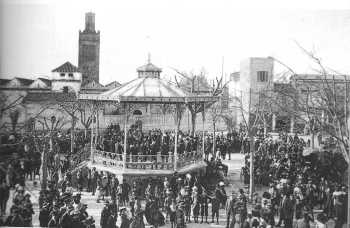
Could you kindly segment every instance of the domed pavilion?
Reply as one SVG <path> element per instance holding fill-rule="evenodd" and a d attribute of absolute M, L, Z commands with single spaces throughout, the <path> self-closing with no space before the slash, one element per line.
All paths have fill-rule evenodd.
<path fill-rule="evenodd" d="M 135 178 L 155 176 L 168 176 L 176 172 L 180 173 L 197 172 L 205 170 L 206 164 L 203 159 L 203 147 L 197 151 L 186 152 L 186 154 L 178 155 L 177 150 L 179 123 L 183 111 L 187 103 L 195 102 L 204 105 L 209 102 L 213 102 L 217 101 L 217 97 L 205 96 L 198 96 L 189 93 L 179 87 L 174 83 L 160 77 L 162 69 L 154 65 L 148 60 L 147 64 L 137 68 L 138 77 L 118 87 L 99 94 L 80 94 L 79 100 L 91 103 L 98 107 L 112 104 L 119 107 L 124 115 L 124 128 L 123 151 L 121 157 L 109 152 L 98 150 L 95 147 L 93 138 L 97 135 L 93 135 L 91 142 L 91 154 L 88 163 L 88 167 L 94 167 L 98 170 L 113 173 L 121 180 L 131 181 Z M 127 134 L 130 123 L 130 119 L 137 105 L 147 105 L 153 104 L 170 107 L 174 117 L 175 125 L 174 133 L 175 141 L 174 150 L 167 155 L 163 155 L 159 152 L 155 155 L 142 155 L 135 157 L 132 155 L 127 154 L 128 147 L 127 142 Z M 96 129 L 92 129 L 93 134 L 98 134 Z M 157 128 L 156 121 L 153 128 Z M 95 123 L 92 128 L 96 127 Z"/>

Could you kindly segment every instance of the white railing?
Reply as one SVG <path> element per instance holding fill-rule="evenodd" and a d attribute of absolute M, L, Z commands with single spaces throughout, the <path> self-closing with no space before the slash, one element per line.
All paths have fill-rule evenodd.
<path fill-rule="evenodd" d="M 92 159 L 93 163 L 109 167 L 115 167 L 113 168 L 123 169 L 124 167 L 123 158 L 122 160 L 122 155 L 114 153 L 98 150 L 94 150 L 93 153 L 93 157 Z"/>
<path fill-rule="evenodd" d="M 163 155 L 162 156 L 160 152 L 156 154 L 158 155 L 127 155 L 126 160 L 126 168 L 131 169 L 143 169 L 162 170 L 172 170 L 174 167 L 174 156 L 172 155 Z"/>
<path fill-rule="evenodd" d="M 109 167 L 114 167 L 120 169 L 136 169 L 159 170 L 175 170 L 189 165 L 194 164 L 203 160 L 203 156 L 201 151 L 186 152 L 177 155 L 176 164 L 175 163 L 175 158 L 173 154 L 169 152 L 169 155 L 163 155 L 159 152 L 155 155 L 126 155 L 124 162 L 123 157 L 125 155 L 98 150 L 94 150 L 93 157 L 93 162 L 97 164 L 103 165 Z"/>

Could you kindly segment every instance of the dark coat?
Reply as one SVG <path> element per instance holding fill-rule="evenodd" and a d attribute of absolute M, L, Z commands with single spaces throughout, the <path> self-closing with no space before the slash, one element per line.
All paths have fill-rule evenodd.
<path fill-rule="evenodd" d="M 108 208 L 106 207 L 104 207 L 101 213 L 101 215 L 100 224 L 101 228 L 105 228 L 107 226 L 107 222 L 110 215 L 110 212 Z"/>
<path fill-rule="evenodd" d="M 117 217 L 110 215 L 107 220 L 106 225 L 105 227 L 108 228 L 114 228 L 118 227 L 116 225 Z"/>
<path fill-rule="evenodd" d="M 294 208 L 293 201 L 288 197 L 284 198 L 286 199 L 282 199 L 281 204 L 280 213 L 281 211 L 281 217 L 285 219 L 292 219 L 293 217 L 293 206 Z"/>
<path fill-rule="evenodd" d="M 40 226 L 43 227 L 47 227 L 50 220 L 49 215 L 50 211 L 46 209 L 41 209 L 39 214 L 39 218 Z"/>

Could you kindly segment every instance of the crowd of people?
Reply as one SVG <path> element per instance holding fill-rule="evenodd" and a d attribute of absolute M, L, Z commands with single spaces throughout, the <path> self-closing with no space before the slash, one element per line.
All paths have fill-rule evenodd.
<path fill-rule="evenodd" d="M 34 214 L 32 202 L 30 201 L 31 195 L 27 193 L 25 193 L 24 188 L 18 184 L 16 184 L 12 202 L 12 205 L 10 209 L 10 214 L 6 219 L 2 225 L 9 226 L 14 226 L 18 227 L 23 226 L 32 226 L 32 215 Z M 9 193 L 10 193 L 9 187 L 3 185 L 2 183 L 2 192 L 6 198 L 2 199 L 2 212 L 6 212 L 6 204 L 9 197 Z"/>
<path fill-rule="evenodd" d="M 130 185 L 127 183 L 119 183 L 115 177 L 110 178 L 106 177 L 106 184 L 102 184 L 104 177 L 98 177 L 99 186 L 98 191 L 104 193 L 102 198 L 100 194 L 97 198 L 100 202 L 104 197 L 105 206 L 102 210 L 100 224 L 102 228 L 114 228 L 119 214 L 120 218 L 120 227 L 123 228 L 135 227 L 140 228 L 145 227 L 144 218 L 146 219 L 147 223 L 155 227 L 163 226 L 166 223 L 170 223 L 172 227 L 185 227 L 186 224 L 193 223 L 219 223 L 219 209 L 224 207 L 226 203 L 227 197 L 223 182 L 220 182 L 213 190 L 208 182 L 208 176 L 201 174 L 192 174 L 180 175 L 176 173 L 170 177 L 141 179 L 135 181 Z"/>
<path fill-rule="evenodd" d="M 96 196 L 96 203 L 104 202 L 99 225 L 103 228 L 115 228 L 117 221 L 122 228 L 131 227 L 145 227 L 144 220 L 155 227 L 170 223 L 172 227 L 183 227 L 191 223 L 219 223 L 219 210 L 226 210 L 226 227 L 272 227 L 277 226 L 292 227 L 295 219 L 298 227 L 307 227 L 312 221 L 323 227 L 329 219 L 333 219 L 338 228 L 347 221 L 347 188 L 343 184 L 342 175 L 346 166 L 338 159 L 312 154 L 304 157 L 303 152 L 308 143 L 296 135 L 292 137 L 282 133 L 276 140 L 269 136 L 258 135 L 254 143 L 255 149 L 254 158 L 252 162 L 249 155 L 250 147 L 249 139 L 242 132 L 216 135 L 206 134 L 204 141 L 204 158 L 208 165 L 205 173 L 193 173 L 185 175 L 175 174 L 169 177 L 162 177 L 150 179 L 137 179 L 131 182 L 120 182 L 116 176 L 110 173 L 86 168 L 76 169 L 76 165 L 81 161 L 81 155 L 86 147 L 90 147 L 89 135 L 79 132 L 75 134 L 74 151 L 70 152 L 69 132 L 64 133 L 58 132 L 53 145 L 53 153 L 48 156 L 48 168 L 51 180 L 46 189 L 40 190 L 39 203 L 39 218 L 40 226 L 49 227 L 95 227 L 94 220 L 87 212 L 87 205 L 82 203 L 80 192 L 88 192 Z M 13 188 L 12 205 L 8 216 L 0 222 L 8 226 L 32 226 L 33 207 L 30 198 L 31 194 L 25 193 L 26 180 L 31 179 L 36 183 L 42 155 L 39 151 L 47 149 L 49 145 L 44 135 L 36 135 L 35 141 L 28 136 L 9 137 L 6 144 L 15 146 L 7 149 L 17 151 L 1 171 L 0 199 L 1 203 L 1 215 L 5 215 L 7 202 L 10 198 L 10 192 Z M 132 125 L 127 134 L 127 155 L 155 155 L 159 152 L 165 156 L 174 151 L 174 132 L 164 132 L 156 128 L 146 132 L 136 125 Z M 222 160 L 230 159 L 232 153 L 245 153 L 245 165 L 242 169 L 242 175 L 245 184 L 249 184 L 249 176 L 250 161 L 254 164 L 254 182 L 266 190 L 261 193 L 255 192 L 252 199 L 248 200 L 248 193 L 243 189 L 232 189 L 227 195 L 224 181 L 218 181 L 217 170 L 223 171 L 224 176 L 227 175 L 227 167 Z M 123 154 L 124 133 L 117 124 L 110 126 L 95 139 L 97 149 L 117 154 Z M 191 135 L 180 131 L 177 151 L 180 155 L 193 151 L 202 150 L 202 134 Z M 58 170 L 63 174 L 63 179 L 59 178 Z M 314 214 L 315 209 L 322 212 Z"/>
<path fill-rule="evenodd" d="M 95 222 L 93 217 L 89 216 L 87 212 L 87 204 L 83 204 L 81 201 L 81 194 L 79 193 L 73 194 L 73 187 L 67 187 L 60 192 L 57 187 L 56 183 L 50 182 L 47 190 L 41 190 L 39 198 L 39 209 L 40 207 L 39 217 L 40 227 L 55 227 L 68 228 L 72 227 L 85 228 L 91 228 L 95 227 Z"/>
<path fill-rule="evenodd" d="M 304 155 L 303 152 L 308 143 L 296 135 L 294 137 L 284 134 L 280 134 L 279 140 L 273 140 L 272 137 L 259 137 L 255 142 L 254 167 L 254 181 L 257 185 L 268 186 L 268 190 L 261 195 L 255 194 L 253 201 L 256 205 L 256 213 L 263 223 L 272 226 L 280 226 L 283 221 L 285 227 L 292 227 L 293 218 L 301 223 L 310 224 L 313 220 L 323 224 L 330 219 L 334 219 L 336 227 L 341 227 L 347 220 L 347 188 L 343 183 L 343 175 L 347 167 L 344 160 L 317 154 Z M 242 170 L 245 183 L 249 183 L 250 156 L 246 155 L 245 165 Z M 316 209 L 320 211 L 316 220 L 313 211 Z M 271 211 L 272 215 L 268 216 L 265 211 Z M 278 215 L 278 221 L 276 224 L 274 217 Z M 249 145 L 244 152 L 249 153 Z"/>
<path fill-rule="evenodd" d="M 137 161 L 137 156 L 142 155 L 141 157 L 145 155 L 153 155 L 155 160 L 155 154 L 160 153 L 163 157 L 174 153 L 175 141 L 175 131 L 163 131 L 159 129 L 154 129 L 147 131 L 142 131 L 142 127 L 136 124 L 130 126 L 127 135 L 126 155 L 132 155 Z M 207 133 L 204 139 L 204 159 L 209 162 L 209 155 L 213 153 L 215 157 L 224 160 L 228 154 L 228 159 L 232 159 L 230 154 L 240 152 L 241 148 L 241 134 L 235 133 L 220 134 L 213 137 L 213 134 Z M 124 151 L 124 132 L 118 124 L 112 124 L 101 134 L 96 137 L 96 149 L 114 154 L 121 159 L 121 156 Z M 202 151 L 203 141 L 203 134 L 199 132 L 193 135 L 188 132 L 179 131 L 177 146 L 177 154 L 181 156 L 194 151 Z"/>

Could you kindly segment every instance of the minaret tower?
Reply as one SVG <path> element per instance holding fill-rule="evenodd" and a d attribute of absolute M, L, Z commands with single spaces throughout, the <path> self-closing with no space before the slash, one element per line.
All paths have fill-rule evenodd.
<path fill-rule="evenodd" d="M 100 41 L 100 31 L 95 31 L 95 13 L 91 12 L 85 13 L 85 27 L 84 31 L 79 31 L 79 47 L 78 66 L 81 73 L 82 71 L 82 83 L 83 85 L 92 81 L 99 82 L 99 63 Z"/>

